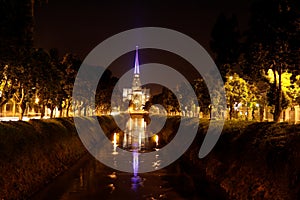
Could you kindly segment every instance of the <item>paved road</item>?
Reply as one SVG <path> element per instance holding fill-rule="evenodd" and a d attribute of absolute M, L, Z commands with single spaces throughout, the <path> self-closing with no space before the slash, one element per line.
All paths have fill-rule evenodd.
<path fill-rule="evenodd" d="M 119 172 L 105 166 L 88 155 L 83 158 L 73 167 L 69 171 L 55 179 L 54 181 L 41 191 L 32 197 L 33 200 L 67 200 L 71 199 L 74 200 L 95 199 L 99 200 L 138 199 L 147 199 L 151 200 L 158 199 L 185 199 L 172 186 L 168 177 L 172 177 L 172 181 L 178 175 L 170 173 L 166 168 L 155 172 L 139 174 L 139 181 L 134 182 L 133 175 L 129 173 Z M 187 199 L 199 199 L 203 200 L 205 198 L 194 197 L 190 197 Z"/>

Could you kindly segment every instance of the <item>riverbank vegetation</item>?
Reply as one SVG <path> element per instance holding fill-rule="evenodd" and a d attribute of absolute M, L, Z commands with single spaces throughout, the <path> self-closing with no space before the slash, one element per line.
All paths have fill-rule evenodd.
<path fill-rule="evenodd" d="M 186 176 L 191 176 L 187 180 L 194 181 L 194 190 L 197 191 L 203 181 L 215 185 L 230 199 L 295 199 L 300 193 L 300 151 L 299 147 L 300 139 L 300 125 L 293 125 L 286 123 L 239 121 L 226 121 L 220 139 L 212 151 L 203 159 L 198 158 L 199 150 L 210 122 L 218 124 L 220 121 L 198 120 L 180 120 L 180 117 L 169 117 L 163 129 L 158 133 L 161 147 L 169 143 L 177 131 L 180 121 L 185 126 L 193 126 L 199 122 L 198 133 L 191 146 L 180 159 L 182 171 Z M 58 175 L 70 168 L 86 151 L 77 134 L 72 118 L 58 118 L 56 119 L 34 120 L 27 122 L 20 121 L 16 122 L 0 122 L 0 199 L 24 199 L 38 190 Z M 115 131 L 120 131 L 110 115 L 97 118 L 104 131 L 110 134 Z M 97 122 L 86 117 L 79 120 L 87 120 L 91 123 Z"/>
<path fill-rule="evenodd" d="M 193 192 L 198 192 L 200 186 L 204 190 L 212 191 L 211 186 L 218 192 L 214 193 L 230 199 L 297 199 L 300 194 L 300 151 L 299 147 L 300 141 L 300 125 L 293 125 L 286 123 L 263 122 L 235 121 L 226 121 L 220 139 L 212 151 L 203 159 L 198 159 L 198 154 L 209 124 L 209 120 L 201 120 L 198 133 L 193 143 L 187 152 L 179 159 L 180 167 L 180 173 L 183 174 L 184 180 L 194 181 L 190 183 L 195 189 L 181 187 Z M 218 124 L 218 121 L 213 122 Z"/>
<path fill-rule="evenodd" d="M 0 199 L 24 199 L 34 192 L 41 188 L 45 184 L 74 164 L 85 152 L 85 150 L 78 137 L 72 119 L 64 118 L 66 119 L 36 120 L 31 120 L 27 122 L 20 121 L 16 122 L 0 122 Z"/>

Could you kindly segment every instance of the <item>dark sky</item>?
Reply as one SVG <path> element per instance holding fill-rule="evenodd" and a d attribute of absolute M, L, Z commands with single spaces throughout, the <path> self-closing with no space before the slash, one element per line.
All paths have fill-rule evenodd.
<path fill-rule="evenodd" d="M 210 54 L 209 43 L 211 30 L 217 18 L 222 12 L 229 16 L 233 13 L 237 15 L 242 30 L 247 27 L 249 16 L 249 7 L 252 0 L 211 0 L 199 1 L 196 3 L 188 3 L 188 1 L 181 1 L 181 4 L 175 3 L 166 3 L 166 1 L 120 1 L 121 3 L 114 1 L 104 3 L 99 0 L 49 0 L 47 4 L 35 7 L 35 21 L 36 25 L 35 34 L 35 45 L 46 49 L 53 48 L 57 48 L 61 55 L 67 52 L 71 52 L 78 55 L 83 58 L 97 45 L 107 38 L 122 31 L 138 27 L 153 26 L 168 28 L 179 31 L 191 37 L 200 43 Z M 170 66 L 178 70 L 183 69 L 183 74 L 189 78 L 192 75 L 198 74 L 182 59 L 175 59 L 174 55 L 160 53 L 155 55 L 141 50 L 140 54 L 141 64 L 156 61 Z M 127 58 L 123 56 L 114 63 L 111 68 L 114 75 L 119 76 L 133 66 L 133 53 L 129 53 Z M 166 59 L 169 61 L 161 61 Z"/>
<path fill-rule="evenodd" d="M 59 49 L 61 54 L 68 52 L 73 52 L 84 58 L 87 54 L 92 49 L 103 40 L 113 35 L 122 31 L 137 27 L 150 26 L 156 26 L 174 29 L 190 36 L 195 39 L 209 51 L 209 47 L 210 33 L 218 15 L 223 12 L 229 15 L 233 13 L 237 14 L 242 30 L 246 27 L 247 21 L 249 14 L 248 8 L 250 4 L 251 0 L 207 0 L 203 1 L 199 0 L 198 3 L 162 3 L 163 1 L 135 1 L 119 1 L 123 3 L 111 3 L 116 1 L 112 1 L 109 3 L 104 3 L 99 0 L 48 0 L 48 4 L 37 6 L 35 12 L 35 21 L 36 25 L 35 36 L 35 43 L 37 47 L 51 48 L 55 47 Z"/>

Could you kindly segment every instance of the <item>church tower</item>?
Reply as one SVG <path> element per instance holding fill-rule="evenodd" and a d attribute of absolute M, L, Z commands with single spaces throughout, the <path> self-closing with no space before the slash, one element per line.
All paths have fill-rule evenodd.
<path fill-rule="evenodd" d="M 129 112 L 134 113 L 142 113 L 144 112 L 143 107 L 150 97 L 150 90 L 145 88 L 142 88 L 142 85 L 140 79 L 139 57 L 138 52 L 138 46 L 136 46 L 135 56 L 134 69 L 133 79 L 132 84 L 132 88 L 124 88 L 123 91 L 123 101 L 129 100 L 131 103 L 129 110 Z"/>
<path fill-rule="evenodd" d="M 133 79 L 132 88 L 134 90 L 141 90 L 140 72 L 139 67 L 139 63 L 138 50 L 138 46 L 136 46 L 135 60 L 134 71 L 134 75 Z"/>

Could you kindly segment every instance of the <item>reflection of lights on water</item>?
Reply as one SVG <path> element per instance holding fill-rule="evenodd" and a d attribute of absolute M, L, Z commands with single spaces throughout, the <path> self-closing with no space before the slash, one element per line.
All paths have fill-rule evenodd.
<path fill-rule="evenodd" d="M 141 179 L 138 175 L 139 163 L 139 154 L 137 150 L 134 150 L 132 154 L 133 156 L 133 162 L 132 162 L 134 175 L 131 179 L 132 183 L 132 188 L 135 192 L 136 191 L 138 187 L 141 183 Z"/>
<path fill-rule="evenodd" d="M 161 161 L 159 160 L 155 162 L 154 161 L 152 167 L 156 169 L 158 169 L 159 165 L 160 167 Z"/>
<path fill-rule="evenodd" d="M 120 114 L 120 112 L 118 112 L 114 111 L 110 113 L 112 114 L 110 115 L 115 116 Z"/>
<path fill-rule="evenodd" d="M 116 151 L 117 145 L 118 147 L 117 142 L 117 135 L 118 134 L 114 133 L 113 140 L 113 154 L 118 154 L 118 152 Z"/>
<path fill-rule="evenodd" d="M 155 144 L 156 142 L 156 147 L 158 147 L 159 137 L 160 136 L 156 135 L 154 137 Z"/>
<path fill-rule="evenodd" d="M 138 152 L 137 151 L 133 151 L 133 169 L 134 175 L 136 178 L 138 171 L 139 163 Z"/>
<path fill-rule="evenodd" d="M 125 148 L 127 143 L 127 135 L 128 134 L 124 133 L 123 142 L 123 148 Z"/>
<path fill-rule="evenodd" d="M 117 172 L 113 172 L 113 173 L 108 175 L 108 177 L 112 179 L 116 179 L 117 178 L 116 173 Z"/>
<path fill-rule="evenodd" d="M 80 172 L 80 186 L 82 189 L 84 185 L 84 181 L 83 178 L 84 180 L 83 174 L 83 170 L 81 167 Z"/>
<path fill-rule="evenodd" d="M 113 140 L 114 145 L 117 145 L 117 137 L 116 133 L 114 133 Z"/>
<path fill-rule="evenodd" d="M 159 154 L 156 154 L 155 157 L 156 161 L 155 162 L 151 162 L 153 163 L 152 166 L 154 169 L 158 169 L 161 164 L 161 160 L 157 160 L 159 159 Z M 159 149 L 156 149 L 157 152 Z"/>
<path fill-rule="evenodd" d="M 113 154 L 119 154 L 116 151 L 117 146 L 122 146 L 124 150 L 132 152 L 132 162 L 129 161 L 132 166 L 133 175 L 131 178 L 132 190 L 137 191 L 139 187 L 143 185 L 145 179 L 138 176 L 140 164 L 142 165 L 144 161 L 141 158 L 139 154 L 140 150 L 146 151 L 150 150 L 151 151 L 153 147 L 151 144 L 155 143 L 155 151 L 159 151 L 158 147 L 159 145 L 159 135 L 148 136 L 147 128 L 147 124 L 144 118 L 137 117 L 133 117 L 128 120 L 126 124 L 126 128 L 121 138 L 119 134 L 114 133 L 112 141 L 114 148 Z M 155 158 L 151 164 L 153 168 L 157 169 L 161 166 L 162 162 L 159 158 L 158 153 Z M 152 141 L 150 145 L 150 140 Z M 120 150 L 119 155 L 121 151 Z"/>
<path fill-rule="evenodd" d="M 114 193 L 112 192 L 116 189 L 115 188 L 114 184 L 110 184 L 107 186 L 111 189 L 110 193 Z"/>
<path fill-rule="evenodd" d="M 138 137 L 138 149 L 141 150 L 142 141 L 142 137 L 141 132 L 139 132 Z"/>

